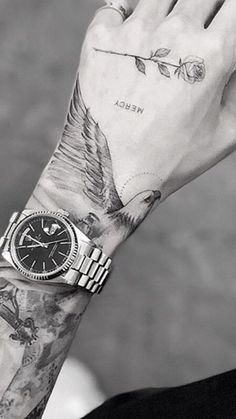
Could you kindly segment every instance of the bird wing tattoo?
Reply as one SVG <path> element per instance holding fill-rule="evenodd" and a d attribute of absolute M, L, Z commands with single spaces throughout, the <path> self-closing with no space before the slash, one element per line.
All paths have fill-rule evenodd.
<path fill-rule="evenodd" d="M 80 187 L 88 199 L 98 208 L 106 212 L 110 212 L 121 209 L 123 206 L 116 189 L 113 177 L 112 162 L 107 140 L 99 125 L 92 116 L 89 109 L 85 106 L 80 89 L 79 77 L 77 77 L 73 96 L 71 101 L 64 132 L 63 137 L 55 153 L 55 161 L 57 161 L 57 171 L 59 163 L 61 168 L 64 172 L 68 169 L 68 177 L 71 172 L 71 165 L 73 165 L 73 172 L 78 174 L 75 184 L 70 186 L 78 189 L 78 178 L 80 183 Z"/>

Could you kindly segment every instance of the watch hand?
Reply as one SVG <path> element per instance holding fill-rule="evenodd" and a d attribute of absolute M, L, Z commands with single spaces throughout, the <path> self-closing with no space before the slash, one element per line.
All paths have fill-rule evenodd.
<path fill-rule="evenodd" d="M 32 237 L 28 235 L 25 236 L 31 239 L 31 240 L 37 243 L 42 247 L 46 247 L 44 243 L 41 242 L 36 239 L 35 239 Z"/>
<path fill-rule="evenodd" d="M 33 248 L 42 247 L 40 243 L 40 245 L 38 244 L 34 245 L 27 245 L 16 247 L 17 249 L 28 248 Z"/>
<path fill-rule="evenodd" d="M 66 239 L 61 239 L 59 240 L 58 240 L 50 242 L 44 243 L 46 245 L 57 243 L 62 242 L 66 242 L 67 244 Z"/>

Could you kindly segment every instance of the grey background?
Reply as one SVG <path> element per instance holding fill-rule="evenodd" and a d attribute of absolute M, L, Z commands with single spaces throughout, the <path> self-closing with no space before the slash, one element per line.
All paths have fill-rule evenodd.
<path fill-rule="evenodd" d="M 234 368 L 236 364 L 236 334 L 235 323 L 236 283 L 235 279 L 236 257 L 236 224 L 235 220 L 236 198 L 235 165 L 236 156 L 232 157 L 172 197 L 143 225 L 132 239 L 120 251 L 115 261 L 116 268 L 111 281 L 100 298 L 94 299 L 85 317 L 71 352 L 89 365 L 96 373 L 103 388 L 107 395 L 144 386 L 166 386 L 184 383 Z M 80 49 L 86 27 L 98 5 L 98 1 L 88 0 L 0 0 L 0 189 L 1 193 L 0 226 L 2 232 L 12 211 L 23 207 L 60 136 L 77 66 Z"/>

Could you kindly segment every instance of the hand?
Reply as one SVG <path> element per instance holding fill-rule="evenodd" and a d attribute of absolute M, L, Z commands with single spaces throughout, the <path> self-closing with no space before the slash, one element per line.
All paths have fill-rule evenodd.
<path fill-rule="evenodd" d="M 32 237 L 28 235 L 25 236 L 27 237 L 31 240 L 37 243 L 38 245 L 38 246 L 42 247 L 46 247 L 45 244 Z M 26 246 L 29 247 L 31 246 Z"/>
<path fill-rule="evenodd" d="M 41 247 L 48 248 L 49 245 L 65 241 L 65 239 L 61 240 L 53 241 L 45 243 L 38 242 L 40 244 L 32 245 L 26 245 L 17 247 L 17 249 L 28 248 L 34 248 Z M 37 242 L 38 241 L 36 240 L 31 237 L 30 237 L 33 241 Z M 27 237 L 29 237 L 28 235 Z"/>
<path fill-rule="evenodd" d="M 227 0 L 208 28 L 204 30 L 204 24 L 216 5 L 217 0 L 179 0 L 169 16 L 165 16 L 172 2 L 168 0 L 141 0 L 133 15 L 122 24 L 117 11 L 107 10 L 99 12 L 88 31 L 83 50 L 79 72 L 82 93 L 86 105 L 106 136 L 111 151 L 115 183 L 124 200 L 128 200 L 141 188 L 158 187 L 161 191 L 163 200 L 169 195 L 211 167 L 235 149 L 236 129 L 235 98 L 222 102 L 225 87 L 235 67 L 236 59 L 235 39 L 236 5 L 235 1 Z M 137 61 L 132 55 L 145 58 Z M 159 50 L 151 60 L 151 54 Z M 138 112 L 139 106 L 144 112 Z M 102 53 L 98 49 L 106 51 Z"/>
<path fill-rule="evenodd" d="M 168 17 L 167 12 L 172 3 L 172 0 L 141 0 L 133 14 L 123 24 L 120 14 L 110 9 L 99 11 L 89 28 L 83 47 L 78 75 L 63 136 L 37 188 L 37 201 L 46 196 L 51 207 L 53 202 L 73 214 L 78 226 L 89 237 L 109 252 L 133 232 L 156 205 L 163 201 L 171 194 L 210 168 L 234 150 L 236 142 L 236 101 L 225 87 L 229 80 L 233 92 L 236 85 L 232 77 L 236 64 L 236 34 L 234 30 L 236 19 L 236 3 L 232 0 L 227 0 L 205 30 L 204 26 L 215 9 L 218 0 L 179 0 Z M 34 204 L 29 201 L 29 208 Z"/>
<path fill-rule="evenodd" d="M 44 246 L 44 247 L 48 248 L 49 245 L 58 243 L 67 241 L 64 239 L 60 239 L 62 240 L 58 240 L 44 243 L 43 242 Z"/>
<path fill-rule="evenodd" d="M 34 245 L 27 245 L 19 246 L 15 247 L 18 249 L 31 248 L 44 247 L 40 244 L 36 245 L 38 244 Z"/>
<path fill-rule="evenodd" d="M 65 240 L 66 239 L 55 240 L 57 241 L 45 242 L 47 243 L 40 242 L 37 240 L 28 235 L 25 236 L 29 238 L 33 241 L 39 244 L 35 245 L 31 245 L 23 246 L 16 247 L 19 249 L 20 248 L 32 248 L 41 247 L 48 248 L 49 245 L 57 243 L 64 242 Z"/>

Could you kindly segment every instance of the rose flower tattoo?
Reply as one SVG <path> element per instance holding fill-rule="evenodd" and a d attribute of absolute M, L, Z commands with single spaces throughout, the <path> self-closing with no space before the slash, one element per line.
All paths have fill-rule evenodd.
<path fill-rule="evenodd" d="M 178 65 L 162 60 L 170 54 L 171 50 L 166 48 L 160 48 L 155 51 L 157 52 L 151 52 L 150 57 L 144 57 L 137 55 L 125 53 L 121 53 L 107 50 L 103 50 L 98 48 L 94 48 L 94 51 L 108 54 L 134 58 L 136 67 L 137 67 L 138 71 L 146 75 L 146 62 L 151 62 L 155 64 L 160 74 L 168 78 L 171 78 L 171 69 L 175 69 L 174 73 L 178 78 L 182 78 L 187 83 L 192 84 L 203 81 L 206 75 L 206 70 L 204 61 L 202 58 L 195 56 L 187 56 L 183 61 L 180 57 Z"/>

